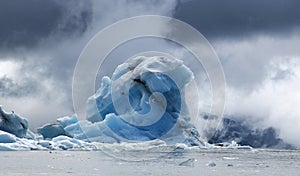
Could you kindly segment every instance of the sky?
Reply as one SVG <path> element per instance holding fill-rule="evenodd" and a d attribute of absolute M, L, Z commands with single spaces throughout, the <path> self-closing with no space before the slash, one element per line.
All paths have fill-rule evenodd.
<path fill-rule="evenodd" d="M 76 62 L 82 50 L 89 40 L 101 29 L 119 20 L 138 15 L 147 15 L 151 14 L 168 16 L 176 18 L 190 24 L 203 34 L 215 49 L 223 67 L 227 83 L 225 115 L 245 119 L 255 127 L 260 128 L 272 126 L 278 130 L 280 137 L 295 145 L 300 146 L 300 142 L 297 137 L 300 132 L 300 92 L 300 15 L 299 11 L 300 2 L 296 0 L 254 0 L 250 1 L 230 0 L 226 1 L 208 0 L 168 0 L 164 1 L 154 0 L 139 1 L 135 0 L 90 0 L 82 1 L 78 0 L 70 1 L 51 0 L 42 2 L 38 0 L 8 0 L 0 2 L 0 102 L 7 111 L 12 110 L 29 119 L 31 128 L 33 129 L 47 122 L 54 122 L 56 118 L 74 113 L 72 105 L 72 77 Z M 150 41 L 145 47 L 155 44 Z"/>

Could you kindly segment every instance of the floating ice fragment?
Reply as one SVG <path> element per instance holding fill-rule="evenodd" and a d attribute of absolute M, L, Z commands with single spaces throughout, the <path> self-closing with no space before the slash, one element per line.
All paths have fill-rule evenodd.
<path fill-rule="evenodd" d="M 197 160 L 195 158 L 191 158 L 187 160 L 180 163 L 179 166 L 185 166 L 194 167 L 194 165 Z"/>
<path fill-rule="evenodd" d="M 18 137 L 24 137 L 26 134 L 28 127 L 28 123 L 27 119 L 23 118 L 16 114 L 12 111 L 12 113 L 8 113 L 3 110 L 1 104 L 0 106 L 0 130 L 16 135 Z"/>
<path fill-rule="evenodd" d="M 0 143 L 11 143 L 16 142 L 16 136 L 13 135 L 9 133 L 2 131 L 0 131 Z"/>
<path fill-rule="evenodd" d="M 210 167 L 215 167 L 216 165 L 217 164 L 213 162 L 213 161 L 210 162 L 206 165 Z"/>
<path fill-rule="evenodd" d="M 66 134 L 62 126 L 58 124 L 46 124 L 41 127 L 37 129 L 37 132 L 42 135 L 45 139 L 50 139 L 60 135 L 66 135 Z"/>

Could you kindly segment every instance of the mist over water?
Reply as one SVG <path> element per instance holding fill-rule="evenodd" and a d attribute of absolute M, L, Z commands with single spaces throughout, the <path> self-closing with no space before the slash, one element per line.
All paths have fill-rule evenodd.
<path fill-rule="evenodd" d="M 284 141 L 293 145 L 298 148 L 300 147 L 300 143 L 298 135 L 300 131 L 300 111 L 297 107 L 300 103 L 300 95 L 298 91 L 300 87 L 299 81 L 300 81 L 300 58 L 276 58 L 266 65 L 268 70 L 265 78 L 254 91 L 246 92 L 233 88 L 232 87 L 228 89 L 228 93 L 226 114 L 230 116 L 235 116 L 234 119 L 239 117 L 252 127 L 254 129 L 262 129 L 272 127 L 276 130 L 278 137 L 283 139 Z"/>

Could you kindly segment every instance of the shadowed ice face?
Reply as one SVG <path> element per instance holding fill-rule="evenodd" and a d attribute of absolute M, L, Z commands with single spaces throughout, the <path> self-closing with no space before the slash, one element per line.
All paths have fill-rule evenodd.
<path fill-rule="evenodd" d="M 26 134 L 28 127 L 28 123 L 27 119 L 21 117 L 16 114 L 13 113 L 15 112 L 9 113 L 5 112 L 0 105 L 0 130 L 8 132 L 13 134 L 17 136 L 18 137 L 24 137 Z"/>

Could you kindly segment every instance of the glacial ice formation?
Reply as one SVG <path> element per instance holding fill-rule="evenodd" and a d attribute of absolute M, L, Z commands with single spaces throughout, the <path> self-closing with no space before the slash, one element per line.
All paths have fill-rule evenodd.
<path fill-rule="evenodd" d="M 185 142 L 191 145 L 198 145 L 199 140 L 196 140 L 199 136 L 195 127 L 190 123 L 190 119 L 184 96 L 186 86 L 193 78 L 193 73 L 184 65 L 182 61 L 161 56 L 146 58 L 148 57 L 141 56 L 131 59 L 117 67 L 111 78 L 107 77 L 103 77 L 101 86 L 95 94 L 88 99 L 87 104 L 87 120 L 77 121 L 75 116 L 58 119 L 58 124 L 54 125 L 47 125 L 37 130 L 46 138 L 49 138 L 64 134 L 68 136 L 87 141 L 93 141 L 110 143 L 126 141 L 127 142 L 146 141 L 150 140 L 161 139 L 170 144 L 181 142 Z"/>
<path fill-rule="evenodd" d="M 43 136 L 43 137 L 47 139 L 51 139 L 58 136 L 62 135 L 66 135 L 65 131 L 61 125 L 59 124 L 46 124 L 41 127 L 37 129 L 37 132 Z"/>
<path fill-rule="evenodd" d="M 0 130 L 16 135 L 18 137 L 23 137 L 26 135 L 28 127 L 28 123 L 27 119 L 21 117 L 14 113 L 15 112 L 9 113 L 5 112 L 2 108 L 2 106 L 0 106 Z"/>
<path fill-rule="evenodd" d="M 94 149 L 98 146 L 93 142 L 99 142 L 108 144 L 132 142 L 140 142 L 142 146 L 147 145 L 164 146 L 179 143 L 184 143 L 188 146 L 199 145 L 199 135 L 196 128 L 191 124 L 187 106 L 185 102 L 185 88 L 193 78 L 193 73 L 179 60 L 170 59 L 166 57 L 153 57 L 149 58 L 141 56 L 129 60 L 117 67 L 111 78 L 107 77 L 103 77 L 101 86 L 95 94 L 88 99 L 87 104 L 87 120 L 79 120 L 76 114 L 70 117 L 67 116 L 57 119 L 56 123 L 50 124 L 46 124 L 36 130 L 41 136 L 32 133 L 28 130 L 28 125 L 27 120 L 13 113 L 9 114 L 0 109 L 3 121 L 2 130 L 0 134 L 0 150 L 33 150 L 56 149 L 60 150 L 75 149 Z"/>
<path fill-rule="evenodd" d="M 255 144 L 259 141 L 260 146 L 266 147 L 273 146 L 273 142 L 267 143 L 275 133 L 271 130 L 267 130 L 265 134 L 258 131 L 258 136 L 249 128 L 231 120 L 224 120 L 222 129 L 217 132 L 210 142 L 215 143 L 224 142 L 220 144 L 214 145 L 201 141 L 200 136 L 197 130 L 190 122 L 190 118 L 187 106 L 185 102 L 185 95 L 186 87 L 193 78 L 193 73 L 179 60 L 170 59 L 166 57 L 145 57 L 141 56 L 129 60 L 117 67 L 111 78 L 107 77 L 103 77 L 99 90 L 87 100 L 87 115 L 86 120 L 79 120 L 76 114 L 72 115 L 74 116 L 58 118 L 54 124 L 47 124 L 37 129 L 38 134 L 31 132 L 28 128 L 28 120 L 14 113 L 6 113 L 0 105 L 0 150 L 88 150 L 101 149 L 118 151 L 131 150 L 147 150 L 152 148 L 160 148 L 165 151 L 166 147 L 172 151 L 181 148 L 185 150 L 190 149 L 199 148 L 219 148 L 252 149 L 248 146 L 241 146 L 232 140 L 236 140 L 240 143 L 245 144 L 252 144 L 251 141 Z M 284 144 L 280 139 L 276 138 L 277 142 Z M 279 145 L 279 147 L 286 147 L 286 145 Z"/>

